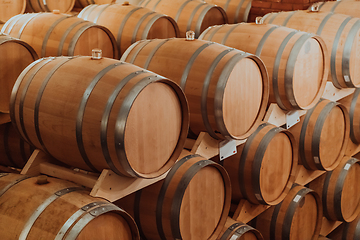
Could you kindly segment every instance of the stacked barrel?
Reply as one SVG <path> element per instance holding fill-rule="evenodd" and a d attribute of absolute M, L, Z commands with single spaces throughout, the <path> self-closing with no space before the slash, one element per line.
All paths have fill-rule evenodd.
<path fill-rule="evenodd" d="M 164 179 L 113 202 L 89 196 L 89 189 L 58 178 L 0 172 L 0 235 L 5 239 L 177 239 L 198 239 L 305 240 L 325 239 L 324 222 L 343 224 L 328 238 L 335 239 L 352 239 L 358 236 L 360 205 L 360 161 L 353 157 L 351 147 L 360 145 L 360 102 L 358 90 L 337 103 L 326 99 L 325 89 L 334 86 L 341 93 L 360 86 L 358 46 L 359 42 L 360 20 L 356 17 L 339 14 L 340 2 L 330 7 L 332 13 L 318 12 L 318 6 L 325 10 L 328 3 L 322 3 L 308 11 L 271 13 L 253 23 L 239 23 L 246 20 L 252 2 L 245 0 L 142 0 L 133 5 L 128 2 L 104 0 L 40 1 L 28 0 L 17 6 L 19 15 L 10 12 L 5 16 L 0 8 L 0 18 L 3 22 L 0 38 L 0 164 L 3 172 L 21 172 L 35 148 L 54 160 L 59 167 L 70 169 L 77 168 L 97 175 L 106 168 L 125 179 L 153 179 L 165 175 Z M 230 157 L 214 154 L 209 159 L 184 149 L 186 138 L 198 139 L 205 133 L 219 144 L 229 143 L 237 145 Z M 296 123 L 281 126 L 267 122 L 266 114 L 274 110 L 289 115 L 301 113 Z M 235 214 L 243 204 L 263 211 L 243 220 Z M 305 172 L 316 177 L 305 182 L 300 180 Z M 79 15 L 67 14 L 75 9 Z"/>

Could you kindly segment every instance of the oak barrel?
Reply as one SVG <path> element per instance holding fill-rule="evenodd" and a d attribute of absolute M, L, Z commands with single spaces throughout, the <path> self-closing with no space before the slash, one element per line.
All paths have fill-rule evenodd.
<path fill-rule="evenodd" d="M 319 35 L 324 39 L 330 54 L 330 65 L 329 78 L 337 88 L 347 88 L 360 87 L 360 68 L 357 67 L 360 65 L 360 19 L 351 17 L 347 15 L 323 12 L 301 11 L 270 13 L 264 16 L 263 21 L 270 24 L 280 25 Z"/>
<path fill-rule="evenodd" d="M 360 183 L 359 185 L 360 177 L 360 163 L 358 159 L 345 156 L 342 159 L 338 167 L 332 171 L 328 172 L 310 183 L 309 187 L 318 193 L 322 200 L 324 216 L 331 220 L 349 222 L 353 221 L 360 214 Z"/>
<path fill-rule="evenodd" d="M 191 40 L 173 39 L 139 41 L 131 46 L 123 55 L 121 60 L 129 62 L 167 77 L 178 83 L 184 91 L 189 102 L 190 114 L 190 130 L 198 135 L 201 131 L 207 131 L 213 138 L 222 139 L 226 137 L 236 139 L 242 139 L 247 137 L 257 128 L 264 115 L 269 93 L 267 72 L 263 62 L 256 56 L 215 43 L 201 40 Z"/>
<path fill-rule="evenodd" d="M 270 24 L 265 24 L 245 23 L 243 24 L 233 24 L 211 27 L 204 31 L 199 38 L 204 40 L 213 41 L 257 55 L 263 60 L 269 73 L 270 85 L 270 101 L 277 103 L 283 110 L 304 109 L 310 109 L 318 102 L 324 91 L 328 75 L 329 69 L 328 63 L 329 57 L 325 42 L 319 36 L 312 34 Z"/>
<path fill-rule="evenodd" d="M 10 19 L 12 17 L 16 15 L 21 14 L 25 12 L 26 4 L 26 0 L 21 0 L 11 1 L 7 0 L 9 1 L 0 1 L 0 24 L 4 23 Z"/>
<path fill-rule="evenodd" d="M 306 115 L 301 117 L 299 123 L 289 129 L 293 134 L 299 143 L 299 155 L 302 165 L 308 169 L 313 170 L 323 170 L 330 171 L 335 169 L 339 164 L 345 153 L 349 138 L 350 126 L 349 114 L 344 106 L 338 103 L 327 100 L 321 99 L 317 105 L 306 113 Z"/>
<path fill-rule="evenodd" d="M 99 48 L 103 51 L 103 56 L 111 58 L 119 58 L 119 55 L 115 39 L 111 32 L 106 28 L 70 15 L 55 13 L 33 13 L 31 14 L 18 15 L 11 18 L 3 27 L 1 31 L 11 36 L 18 38 L 26 42 L 34 48 L 39 57 L 54 56 L 58 56 L 91 55 L 92 49 Z"/>
<path fill-rule="evenodd" d="M 289 192 L 295 180 L 298 163 L 297 143 L 296 143 L 293 135 L 288 131 L 282 128 L 266 123 L 262 123 L 257 129 L 247 140 L 246 143 L 237 147 L 237 153 L 224 160 L 222 164 L 229 174 L 232 185 L 232 199 L 235 203 L 241 199 L 246 199 L 254 204 L 260 204 L 275 205 L 281 202 Z"/>
<path fill-rule="evenodd" d="M 249 13 L 252 5 L 252 0 L 202 0 L 204 1 L 211 4 L 217 5 L 223 8 L 226 13 L 228 17 L 228 23 L 232 24 L 236 23 L 247 22 L 248 20 Z"/>
<path fill-rule="evenodd" d="M 279 204 L 270 208 L 256 218 L 252 223 L 253 227 L 260 231 L 265 240 L 316 240 L 319 236 L 321 224 L 323 216 L 321 201 L 317 193 L 307 187 L 299 186 L 294 186 L 284 200 Z"/>
<path fill-rule="evenodd" d="M 343 1 L 338 1 L 318 2 L 313 4 L 314 7 L 318 6 L 320 11 L 326 12 L 330 12 L 344 14 L 359 18 L 360 16 L 360 2 L 357 0 L 352 0 L 346 1 L 348 0 L 341 0 Z"/>
<path fill-rule="evenodd" d="M 34 149 L 28 143 L 23 140 L 17 131 L 12 125 L 12 123 L 6 123 L 0 125 L 0 165 L 13 167 L 21 169 L 23 168 L 30 157 Z"/>
<path fill-rule="evenodd" d="M 173 165 L 180 153 L 186 138 L 189 118 L 186 99 L 179 86 L 169 80 L 134 65 L 107 58 L 85 57 L 68 57 L 44 58 L 30 65 L 19 77 L 13 90 L 11 98 L 11 119 L 23 137 L 30 143 L 68 165 L 91 171 L 101 171 L 106 168 L 112 170 L 118 174 L 135 177 L 152 178 L 160 175 L 165 172 Z"/>
<path fill-rule="evenodd" d="M 16 39 L 4 34 L 0 33 L 0 113 L 9 113 L 9 107 L 10 95 L 14 84 L 17 78 L 20 74 L 29 64 L 38 59 L 37 55 L 33 48 L 28 44 L 23 41 Z"/>
<path fill-rule="evenodd" d="M 179 35 L 179 29 L 176 22 L 170 17 L 163 14 L 157 13 L 145 8 L 139 7 L 125 3 L 123 4 L 114 4 L 92 5 L 88 6 L 79 13 L 78 17 L 95 23 L 104 26 L 109 29 L 116 38 L 117 44 L 121 54 L 132 44 L 139 40 L 146 39 L 152 39 L 156 38 L 160 39 L 178 37 Z"/>
<path fill-rule="evenodd" d="M 139 6 L 148 8 L 154 11 L 168 15 L 174 19 L 177 23 L 179 27 L 180 31 L 180 36 L 185 37 L 187 31 L 191 30 L 195 32 L 196 39 L 201 33 L 203 31 L 210 26 L 223 24 L 227 23 L 227 16 L 225 12 L 221 7 L 200 1 L 186 0 L 145 0 L 141 2 L 140 1 Z"/>
<path fill-rule="evenodd" d="M 45 178 L 41 183 L 38 177 L 32 177 L 16 174 L 0 174 L 0 233 L 2 239 L 25 239 L 29 240 L 50 239 L 58 240 L 63 239 L 90 240 L 140 240 L 138 230 L 134 221 L 126 212 L 113 204 L 101 198 L 96 198 L 89 196 L 89 191 L 84 188 L 69 182 L 63 180 L 52 178 Z"/>
<path fill-rule="evenodd" d="M 94 4 L 108 4 L 115 3 L 115 0 L 75 0 L 75 7 L 78 8 L 83 8 L 89 5 Z"/>
<path fill-rule="evenodd" d="M 36 0 L 27 0 L 26 8 L 26 12 L 31 12 L 29 13 L 36 12 L 52 12 L 55 10 L 59 11 L 61 13 L 68 13 L 73 9 L 75 2 L 75 0 L 40 0 L 42 1 Z"/>
<path fill-rule="evenodd" d="M 181 155 L 178 161 L 170 171 L 164 180 L 143 189 L 114 203 L 126 210 L 129 214 L 133 216 L 138 226 L 142 239 L 154 240 L 165 239 L 176 239 L 209 240 L 216 239 L 221 231 L 226 221 L 230 208 L 231 194 L 229 177 L 224 169 L 219 165 L 198 155 L 193 155 L 184 151 Z"/>
<path fill-rule="evenodd" d="M 337 240 L 355 240 L 360 239 L 360 214 L 355 220 L 349 223 L 342 224 L 345 226 L 340 226 L 340 228 L 338 228 L 338 231 L 336 231 L 330 235 L 332 239 Z M 334 238 L 333 236 L 334 234 Z"/>
<path fill-rule="evenodd" d="M 241 222 L 236 221 L 229 217 L 228 217 L 224 227 L 218 238 L 218 240 L 264 240 L 264 239 L 259 231 L 248 225 Z"/>
<path fill-rule="evenodd" d="M 350 137 L 351 141 L 357 144 L 360 144 L 360 100 L 359 96 L 360 92 L 360 89 L 356 89 L 354 93 L 349 96 L 344 98 L 338 101 L 343 105 L 344 105 L 349 113 L 350 121 Z"/>

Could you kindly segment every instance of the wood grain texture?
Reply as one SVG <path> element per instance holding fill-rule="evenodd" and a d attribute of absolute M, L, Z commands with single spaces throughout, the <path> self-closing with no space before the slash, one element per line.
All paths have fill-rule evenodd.
<path fill-rule="evenodd" d="M 243 22 L 247 22 L 248 20 L 249 13 L 251 8 L 251 4 L 252 0 L 229 0 L 231 1 L 223 0 L 203 0 L 206 2 L 212 4 L 217 5 L 223 8 L 225 11 L 228 17 L 228 23 L 230 24 Z"/>
<path fill-rule="evenodd" d="M 101 171 L 109 168 L 118 174 L 135 177 L 153 178 L 162 175 L 173 165 L 180 153 L 186 138 L 188 126 L 188 109 L 184 94 L 176 84 L 162 77 L 133 65 L 106 58 L 94 60 L 90 57 L 60 57 L 56 58 L 46 58 L 24 71 L 17 84 L 13 97 L 13 120 L 22 135 L 35 146 L 68 165 L 91 171 Z"/>
<path fill-rule="evenodd" d="M 345 107 L 340 104 L 326 100 L 321 100 L 315 107 L 308 111 L 306 115 L 301 117 L 299 123 L 288 130 L 293 133 L 293 134 L 299 143 L 299 156 L 302 164 L 309 170 L 325 170 L 330 171 L 334 169 L 339 165 L 340 161 L 344 155 L 348 144 L 349 138 L 350 126 L 349 115 Z"/>
<path fill-rule="evenodd" d="M 26 8 L 26 12 L 30 13 L 35 12 L 51 12 L 55 10 L 61 11 L 59 12 L 61 13 L 68 13 L 73 9 L 75 2 L 75 0 L 60 0 L 62 1 L 54 0 L 44 0 L 40 1 L 34 0 L 25 0 L 27 1 Z"/>
<path fill-rule="evenodd" d="M 0 4 L 0 24 L 3 23 L 4 23 L 10 19 L 12 17 L 16 15 L 21 14 L 25 12 L 26 4 L 26 0 L 22 0 L 16 1 L 7 0 L 5 1 L 1 1 Z"/>
<path fill-rule="evenodd" d="M 359 18 L 354 18 L 347 15 L 324 12 L 297 11 L 295 12 L 270 13 L 264 16 L 264 22 L 288 27 L 320 35 L 324 40 L 330 53 L 330 69 L 328 79 L 332 81 L 337 88 L 360 87 L 360 69 L 355 66 L 359 66 L 360 40 L 360 34 L 359 36 L 360 27 Z"/>
<path fill-rule="evenodd" d="M 345 107 L 349 113 L 350 121 L 350 138 L 352 142 L 356 144 L 360 144 L 360 100 L 359 96 L 360 92 L 357 88 L 354 93 L 347 97 L 340 100 L 339 102 L 343 105 L 345 106 Z"/>
<path fill-rule="evenodd" d="M 115 0 L 75 0 L 75 8 L 83 8 L 89 5 L 94 4 L 108 4 L 115 3 Z"/>
<path fill-rule="evenodd" d="M 33 48 L 28 44 L 23 41 L 11 37 L 0 33 L 0 98 L 0 113 L 9 113 L 9 105 L 11 92 L 13 87 L 16 80 L 20 74 L 29 64 L 38 59 L 37 55 Z"/>
<path fill-rule="evenodd" d="M 162 40 L 147 40 L 135 43 L 124 53 L 121 60 L 135 64 L 167 77 L 179 84 L 184 91 L 189 102 L 190 114 L 190 129 L 196 134 L 206 130 L 214 139 L 222 139 L 226 137 L 236 139 L 243 139 L 247 137 L 256 129 L 264 115 L 268 97 L 268 82 L 264 65 L 256 56 L 218 44 L 201 40 L 189 41 L 177 38 Z"/>
<path fill-rule="evenodd" d="M 13 126 L 12 123 L 6 123 L 0 125 L 0 165 L 13 167 L 18 168 L 23 168 L 30 157 L 34 149 L 26 142 L 23 140 L 17 131 Z"/>
<path fill-rule="evenodd" d="M 180 36 L 185 37 L 186 32 L 190 30 L 195 32 L 196 39 L 201 33 L 203 31 L 210 26 L 223 24 L 227 23 L 227 16 L 225 12 L 221 7 L 203 2 L 199 1 L 168 0 L 146 0 L 139 4 L 139 6 L 148 8 L 154 11 L 168 15 L 174 19 L 177 23 L 179 27 L 180 31 Z"/>
<path fill-rule="evenodd" d="M 146 239 L 192 239 L 196 240 L 201 239 L 217 239 L 217 238 L 225 223 L 230 207 L 230 182 L 225 171 L 221 166 L 198 155 L 190 155 L 184 152 L 164 180 L 141 190 L 114 203 L 121 206 L 133 216 L 137 222 L 140 231 Z"/>
<path fill-rule="evenodd" d="M 105 27 L 84 21 L 81 19 L 70 15 L 49 13 L 35 13 L 31 14 L 18 15 L 9 20 L 2 28 L 2 32 L 18 38 L 24 41 L 34 48 L 39 57 L 58 56 L 91 55 L 92 50 L 96 48 L 102 50 L 102 54 L 104 57 L 115 58 L 119 58 L 119 55 L 115 39 L 111 32 Z"/>
<path fill-rule="evenodd" d="M 37 184 L 37 178 L 33 177 L 18 182 L 10 188 L 0 197 L 1 209 L 0 208 L 1 221 L 0 232 L 3 240 L 8 240 L 16 238 L 37 239 L 54 239 L 61 231 L 65 240 L 78 227 L 78 232 L 73 239 L 78 239 L 97 240 L 102 239 L 117 240 L 121 239 L 138 240 L 139 238 L 138 231 L 134 221 L 127 213 L 103 199 L 90 197 L 87 190 L 67 181 L 47 177 L 47 183 L 43 185 Z M 0 178 L 0 189 L 3 191 L 6 184 L 13 183 L 15 179 L 22 179 L 24 175 L 10 174 Z M 62 194 L 57 191 L 69 189 Z M 74 224 L 65 225 L 67 221 Z M 104 210 L 99 214 L 100 207 Z M 88 214 L 92 211 L 93 215 Z"/>
<path fill-rule="evenodd" d="M 170 38 L 179 36 L 179 29 L 176 22 L 170 17 L 166 15 L 154 12 L 146 8 L 140 8 L 136 6 L 127 4 L 104 4 L 100 5 L 91 5 L 82 10 L 79 14 L 78 17 L 95 23 L 104 26 L 110 30 L 116 38 L 121 55 L 132 44 L 137 41 L 144 39 L 159 39 Z"/>
<path fill-rule="evenodd" d="M 319 236 L 321 224 L 321 220 L 323 216 L 322 211 L 320 198 L 319 198 L 318 194 L 313 191 L 302 186 L 295 186 L 289 193 L 283 201 L 283 202 L 276 206 L 273 206 L 258 216 L 253 223 L 255 228 L 261 232 L 265 240 L 270 240 L 274 239 L 279 240 L 283 240 L 287 239 L 292 240 L 302 240 L 306 239 L 311 240 L 316 240 Z"/>
<path fill-rule="evenodd" d="M 246 199 L 254 204 L 276 205 L 283 200 L 290 190 L 296 176 L 298 163 L 297 144 L 291 133 L 284 129 L 268 124 L 261 124 L 257 130 L 250 136 L 244 145 L 238 146 L 236 154 L 224 160 L 222 164 L 228 172 L 232 183 L 232 201 L 240 201 L 240 199 Z"/>
<path fill-rule="evenodd" d="M 218 237 L 219 240 L 263 240 L 263 238 L 260 232 L 252 227 L 241 222 L 236 221 L 229 217 L 228 217 L 224 227 L 223 228 L 223 229 Z"/>
<path fill-rule="evenodd" d="M 324 92 L 329 70 L 329 55 L 325 42 L 320 37 L 288 28 L 277 26 L 270 24 L 241 23 L 243 24 L 231 24 L 211 27 L 204 31 L 199 38 L 204 40 L 213 41 L 257 55 L 263 60 L 268 70 L 270 82 L 270 102 L 276 102 L 283 110 L 305 109 L 309 109 L 316 104 Z"/>
<path fill-rule="evenodd" d="M 358 183 L 358 178 L 360 169 L 359 160 L 346 156 L 341 159 L 339 166 L 334 170 L 323 175 L 309 184 L 309 187 L 317 192 L 322 199 L 324 211 L 324 215 L 329 219 L 335 221 L 340 221 L 351 222 L 360 214 L 360 195 L 358 194 L 360 191 L 360 187 Z"/>
<path fill-rule="evenodd" d="M 342 3 L 337 3 L 332 1 L 324 2 L 320 2 L 317 4 L 321 4 L 320 11 L 325 12 L 331 12 L 335 13 L 344 14 L 355 17 L 359 18 L 360 16 L 360 2 L 356 0 L 352 0 L 346 1 L 348 0 L 344 0 L 340 2 Z"/>

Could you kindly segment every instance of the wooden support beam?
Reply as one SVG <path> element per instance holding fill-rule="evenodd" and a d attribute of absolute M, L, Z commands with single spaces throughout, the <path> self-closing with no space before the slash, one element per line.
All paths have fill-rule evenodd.
<path fill-rule="evenodd" d="M 235 220 L 240 221 L 244 223 L 247 223 L 253 219 L 266 210 L 272 206 L 266 205 L 258 205 L 252 204 L 246 200 L 244 199 L 242 200 L 240 200 L 240 202 L 233 216 L 231 217 Z"/>
<path fill-rule="evenodd" d="M 333 221 L 329 220 L 325 217 L 323 217 L 322 222 L 321 230 L 320 231 L 320 235 L 327 236 L 329 234 L 342 224 L 344 222 L 337 221 Z"/>
<path fill-rule="evenodd" d="M 337 101 L 350 95 L 354 93 L 355 89 L 356 88 L 347 88 L 339 89 L 335 87 L 332 83 L 333 82 L 327 82 L 324 92 L 322 97 L 329 100 L 333 101 Z"/>
<path fill-rule="evenodd" d="M 295 179 L 295 183 L 297 183 L 301 185 L 305 185 L 310 182 L 324 174 L 327 171 L 315 170 L 310 170 L 306 169 L 303 165 L 299 165 L 298 168 L 299 168 L 296 180 Z"/>

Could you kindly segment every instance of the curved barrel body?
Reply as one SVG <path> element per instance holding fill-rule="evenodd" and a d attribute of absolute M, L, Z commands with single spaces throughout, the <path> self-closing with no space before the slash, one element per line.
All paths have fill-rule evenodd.
<path fill-rule="evenodd" d="M 75 0 L 60 0 L 62 1 L 56 0 L 40 0 L 42 1 L 36 0 L 27 0 L 26 11 L 27 12 L 52 12 L 56 10 L 62 13 L 68 13 L 73 9 L 75 2 Z"/>
<path fill-rule="evenodd" d="M 27 0 L 19 0 L 15 1 L 1 1 L 0 4 L 0 24 L 4 23 L 7 21 L 12 17 L 16 15 L 21 14 L 25 12 L 26 4 Z"/>
<path fill-rule="evenodd" d="M 204 0 L 205 2 L 217 5 L 223 8 L 226 13 L 228 17 L 228 21 L 230 24 L 243 22 L 247 22 L 248 20 L 249 13 L 252 5 L 252 0 Z"/>

